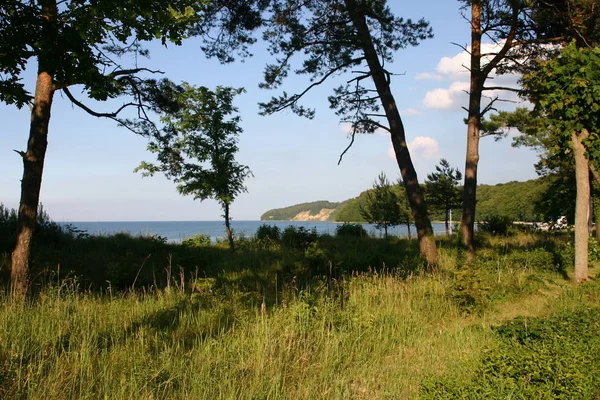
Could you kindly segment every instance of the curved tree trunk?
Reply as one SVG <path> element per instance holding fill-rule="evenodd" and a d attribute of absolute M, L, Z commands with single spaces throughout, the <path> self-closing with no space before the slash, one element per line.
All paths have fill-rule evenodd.
<path fill-rule="evenodd" d="M 395 155 L 406 191 L 417 231 L 421 256 L 425 258 L 430 268 L 435 268 L 437 261 L 437 251 L 432 228 L 423 194 L 418 183 L 417 173 L 412 162 L 406 141 L 404 126 L 384 71 L 374 46 L 365 16 L 361 12 L 355 0 L 344 0 L 354 25 L 361 40 L 361 46 L 382 105 L 389 125 L 392 143 Z"/>
<path fill-rule="evenodd" d="M 588 242 L 589 236 L 587 223 L 589 214 L 590 188 L 589 181 L 589 163 L 585 154 L 586 150 L 582 142 L 586 139 L 589 134 L 588 130 L 584 130 L 579 136 L 574 132 L 572 136 L 572 144 L 574 149 L 576 182 L 577 189 L 575 213 L 575 270 L 574 277 L 576 282 L 588 281 Z"/>
<path fill-rule="evenodd" d="M 53 49 L 54 29 L 53 25 L 57 12 L 56 0 L 41 0 L 43 21 L 40 42 L 42 47 L 38 59 L 38 70 L 34 100 L 31 113 L 30 129 L 27 148 L 26 152 L 18 152 L 22 156 L 24 169 L 21 184 L 21 194 L 18 214 L 16 246 L 12 254 L 11 271 L 11 292 L 14 298 L 24 297 L 29 288 L 29 264 L 33 236 L 36 226 L 37 215 L 47 143 L 48 130 L 51 113 L 51 109 L 55 88 L 50 61 Z"/>
<path fill-rule="evenodd" d="M 467 264 L 475 262 L 476 255 L 474 241 L 474 229 L 476 206 L 477 172 L 479 157 L 479 147 L 481 116 L 481 101 L 483 86 L 483 81 L 481 71 L 481 2 L 473 1 L 471 9 L 472 13 L 471 20 L 471 60 L 470 81 L 469 102 L 467 126 L 467 144 L 464 180 L 463 210 L 461 224 L 463 239 L 467 252 Z"/>

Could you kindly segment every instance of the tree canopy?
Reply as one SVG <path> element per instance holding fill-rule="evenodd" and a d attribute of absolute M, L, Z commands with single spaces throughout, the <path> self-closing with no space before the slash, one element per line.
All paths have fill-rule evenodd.
<path fill-rule="evenodd" d="M 179 105 L 174 112 L 166 114 L 160 119 L 164 125 L 161 134 L 157 134 L 148 147 L 149 151 L 157 154 L 158 164 L 143 162 L 135 171 L 142 171 L 146 177 L 161 172 L 177 183 L 177 190 L 184 195 L 191 195 L 202 201 L 211 198 L 217 200 L 223 209 L 226 228 L 231 249 L 234 250 L 234 243 L 230 226 L 230 205 L 239 194 L 246 191 L 244 182 L 251 173 L 247 166 L 239 164 L 235 159 L 238 148 L 238 136 L 242 132 L 238 110 L 233 104 L 234 97 L 244 90 L 218 86 L 214 91 L 204 87 L 195 87 L 185 82 L 179 86 L 173 87 L 171 92 L 176 94 L 174 101 Z"/>

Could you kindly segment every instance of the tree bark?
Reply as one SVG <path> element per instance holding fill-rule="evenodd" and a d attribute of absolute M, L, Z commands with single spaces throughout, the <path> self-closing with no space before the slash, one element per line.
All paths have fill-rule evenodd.
<path fill-rule="evenodd" d="M 36 84 L 35 98 L 31 116 L 30 130 L 27 149 L 26 153 L 21 153 L 24 168 L 21 186 L 21 193 L 18 216 L 16 246 L 12 254 L 11 282 L 13 297 L 24 296 L 29 289 L 29 262 L 31 254 L 32 239 L 36 226 L 37 214 L 47 142 L 48 129 L 51 113 L 51 108 L 54 92 L 54 85 L 52 76 L 44 71 L 39 71 Z"/>
<path fill-rule="evenodd" d="M 467 143 L 463 203 L 463 212 L 461 222 L 461 227 L 464 245 L 466 246 L 466 260 L 469 265 L 476 260 L 476 254 L 474 242 L 474 228 L 476 207 L 477 173 L 479 158 L 479 147 L 481 116 L 481 100 L 483 88 L 483 78 L 481 70 L 481 40 L 482 36 L 481 25 L 481 3 L 473 0 L 471 10 L 471 59 L 470 82 L 469 101 L 467 127 Z"/>
<path fill-rule="evenodd" d="M 21 184 L 21 194 L 18 213 L 16 246 L 12 253 L 11 270 L 11 292 L 14 298 L 24 297 L 29 289 L 29 263 L 31 255 L 32 240 L 36 225 L 45 156 L 47 148 L 47 140 L 51 109 L 55 88 L 49 54 L 52 50 L 53 26 L 57 11 L 55 0 L 41 1 L 43 15 L 41 44 L 42 48 L 38 57 L 38 70 L 34 100 L 31 113 L 30 129 L 27 148 L 26 152 L 18 152 L 22 156 L 24 169 Z"/>
<path fill-rule="evenodd" d="M 355 0 L 344 0 L 361 42 L 361 46 L 388 122 L 395 155 L 406 191 L 417 231 L 419 242 L 420 252 L 427 262 L 430 268 L 435 268 L 437 261 L 437 251 L 432 228 L 423 194 L 418 183 L 417 173 L 412 162 L 406 141 L 404 126 L 384 71 L 373 43 L 366 19 Z"/>
<path fill-rule="evenodd" d="M 588 243 L 589 237 L 587 224 L 589 212 L 590 189 L 589 180 L 589 162 L 585 154 L 586 148 L 582 142 L 589 136 L 589 132 L 585 130 L 579 135 L 574 132 L 572 136 L 572 143 L 574 150 L 575 164 L 576 184 L 577 190 L 575 212 L 575 270 L 574 277 L 576 282 L 588 281 Z"/>
<path fill-rule="evenodd" d="M 229 203 L 225 202 L 223 206 L 224 210 L 224 216 L 225 220 L 226 232 L 231 252 L 235 252 L 235 244 L 230 224 L 229 207 L 230 207 Z"/>

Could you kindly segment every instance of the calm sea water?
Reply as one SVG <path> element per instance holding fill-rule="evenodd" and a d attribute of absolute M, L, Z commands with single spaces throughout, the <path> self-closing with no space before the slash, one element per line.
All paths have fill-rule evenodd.
<path fill-rule="evenodd" d="M 170 242 L 179 242 L 186 238 L 199 233 L 208 234 L 213 241 L 226 235 L 223 221 L 130 221 L 122 222 L 116 221 L 114 222 L 62 222 L 62 226 L 69 224 L 92 235 L 110 235 L 123 232 L 133 235 L 158 235 L 166 238 Z M 246 221 L 232 221 L 231 224 L 235 235 L 252 236 L 260 225 L 266 224 L 278 226 L 281 230 L 290 225 L 309 229 L 316 228 L 317 232 L 334 234 L 338 223 L 327 221 Z M 403 237 L 407 236 L 406 225 L 390 229 L 390 234 Z M 375 236 L 383 235 L 381 231 L 376 230 L 373 224 L 362 224 L 369 233 Z M 433 223 L 433 227 L 436 234 L 444 234 L 444 224 Z M 413 236 L 416 232 L 413 225 L 411 229 Z"/>

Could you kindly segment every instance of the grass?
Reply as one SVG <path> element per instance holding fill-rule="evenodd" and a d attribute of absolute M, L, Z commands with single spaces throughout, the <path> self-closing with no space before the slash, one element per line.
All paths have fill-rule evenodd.
<path fill-rule="evenodd" d="M 168 245 L 152 238 L 138 239 L 128 237 L 68 239 L 54 243 L 55 252 L 42 248 L 36 256 L 49 267 L 60 261 L 62 272 L 40 274 L 36 294 L 25 304 L 12 303 L 9 298 L 0 298 L 0 399 L 331 399 L 472 398 L 547 398 L 566 393 L 572 398 L 593 398 L 600 374 L 600 362 L 588 356 L 600 351 L 597 335 L 600 284 L 596 280 L 578 287 L 568 279 L 569 237 L 527 234 L 504 238 L 482 236 L 478 264 L 474 269 L 461 267 L 462 253 L 455 238 L 439 239 L 440 272 L 422 275 L 414 241 L 324 237 L 287 246 L 273 241 L 241 240 L 238 254 L 231 254 L 223 247 L 189 247 Z M 535 368 L 556 370 L 555 381 Z M 529 327 L 540 333 L 533 339 Z M 581 336 L 588 325 L 592 333 Z"/>

